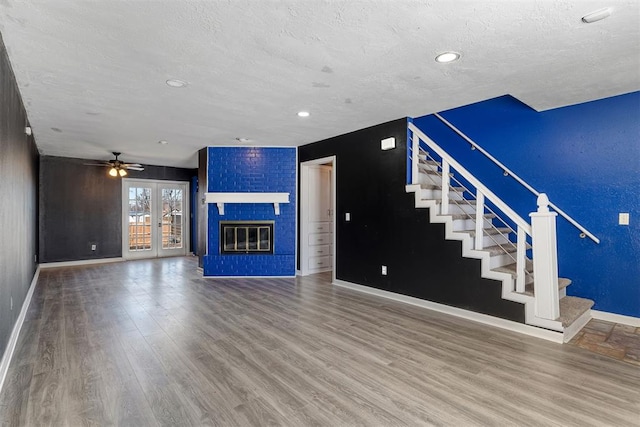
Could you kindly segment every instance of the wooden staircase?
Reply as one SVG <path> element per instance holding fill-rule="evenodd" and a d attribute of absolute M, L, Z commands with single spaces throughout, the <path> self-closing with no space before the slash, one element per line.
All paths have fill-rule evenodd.
<path fill-rule="evenodd" d="M 480 259 L 482 265 L 481 274 L 484 278 L 502 281 L 502 299 L 523 303 L 525 307 L 525 322 L 529 325 L 543 328 L 561 333 L 563 341 L 567 342 L 588 322 L 593 301 L 566 295 L 566 289 L 571 283 L 570 279 L 558 278 L 559 315 L 556 319 L 540 318 L 536 312 L 533 267 L 533 263 L 531 255 L 520 261 L 523 266 L 524 275 L 519 292 L 517 283 L 518 249 L 516 235 L 516 228 L 488 207 L 478 211 L 476 193 L 466 188 L 462 179 L 458 180 L 455 173 L 450 173 L 448 167 L 443 168 L 442 163 L 429 155 L 426 150 L 420 148 L 417 167 L 418 176 L 406 187 L 406 191 L 415 193 L 415 208 L 428 208 L 431 222 L 445 224 L 445 237 L 450 240 L 462 241 L 462 255 L 466 257 Z M 524 242 L 525 248 L 530 255 L 530 244 Z M 447 189 L 443 192 L 443 182 L 449 183 Z M 443 181 L 443 174 L 447 174 L 447 180 Z M 448 202 L 443 210 L 443 200 Z M 475 238 L 481 232 L 480 239 Z"/>

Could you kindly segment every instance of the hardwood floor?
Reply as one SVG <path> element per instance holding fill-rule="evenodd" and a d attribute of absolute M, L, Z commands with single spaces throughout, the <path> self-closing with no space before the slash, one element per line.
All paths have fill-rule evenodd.
<path fill-rule="evenodd" d="M 327 274 L 294 279 L 204 279 L 197 272 L 195 258 L 171 258 L 42 271 L 0 399 L 0 426 L 162 425 L 284 425 L 289 426 L 504 425 L 623 426 L 640 424 L 640 368 L 571 346 L 555 344 L 344 289 L 332 288 Z"/>

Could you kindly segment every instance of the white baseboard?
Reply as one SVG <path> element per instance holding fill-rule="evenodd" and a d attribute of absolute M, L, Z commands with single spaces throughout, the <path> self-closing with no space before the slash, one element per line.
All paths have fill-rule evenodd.
<path fill-rule="evenodd" d="M 107 258 L 93 259 L 73 261 L 59 262 L 53 262 L 40 264 L 40 268 L 43 269 L 78 266 L 86 265 L 99 264 L 119 262 L 125 261 L 125 259 L 121 257 L 116 257 L 112 258 Z"/>
<path fill-rule="evenodd" d="M 640 327 L 640 318 L 636 317 L 607 312 L 600 311 L 596 310 L 591 310 L 591 315 L 593 319 L 608 321 L 616 323 L 623 324 L 635 327 Z"/>
<path fill-rule="evenodd" d="M 0 394 L 2 391 L 3 386 L 15 348 L 17 344 L 20 332 L 38 280 L 40 272 L 40 266 L 38 266 L 31 281 L 30 287 L 21 308 L 21 310 L 14 326 L 6 348 L 0 362 Z"/>
<path fill-rule="evenodd" d="M 277 279 L 294 278 L 297 276 L 203 276 L 203 278 L 210 279 Z"/>
<path fill-rule="evenodd" d="M 528 325 L 495 317 L 479 313 L 421 299 L 352 283 L 337 279 L 333 281 L 334 285 L 408 304 L 438 312 L 462 318 L 476 322 L 535 337 L 562 344 L 563 342 L 563 335 L 561 332 L 553 331 Z"/>

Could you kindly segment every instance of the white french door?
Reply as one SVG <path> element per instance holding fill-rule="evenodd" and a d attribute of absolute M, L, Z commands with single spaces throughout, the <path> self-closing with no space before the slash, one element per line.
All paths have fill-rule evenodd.
<path fill-rule="evenodd" d="M 146 180 L 123 179 L 123 258 L 128 259 L 161 257 L 186 255 L 189 247 L 188 224 L 188 183 L 182 182 Z"/>

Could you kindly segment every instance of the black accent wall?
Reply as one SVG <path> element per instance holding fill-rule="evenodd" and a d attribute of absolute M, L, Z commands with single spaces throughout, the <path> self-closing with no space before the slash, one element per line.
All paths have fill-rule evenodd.
<path fill-rule="evenodd" d="M 122 179 L 108 176 L 106 167 L 86 166 L 94 160 L 47 156 L 42 156 L 40 167 L 40 263 L 56 262 L 118 257 L 122 257 Z M 129 171 L 129 178 L 181 181 L 189 181 L 197 173 L 196 169 L 190 169 L 145 165 L 145 171 Z M 97 244 L 97 251 L 91 251 L 91 243 Z"/>
<path fill-rule="evenodd" d="M 197 244 L 196 253 L 199 258 L 199 267 L 204 268 L 204 256 L 206 255 L 207 245 L 207 231 L 208 227 L 207 220 L 207 205 L 202 202 L 208 190 L 207 186 L 208 148 L 204 148 L 198 151 L 198 162 L 199 166 L 198 171 L 198 188 L 196 205 L 198 210 L 196 215 L 197 223 Z"/>
<path fill-rule="evenodd" d="M 461 242 L 445 240 L 445 224 L 430 224 L 427 209 L 415 209 L 413 193 L 405 193 L 406 163 L 407 119 L 401 119 L 299 147 L 299 162 L 336 155 L 336 278 L 342 280 L 524 323 L 524 305 L 501 299 L 501 282 L 481 278 L 481 261 L 462 257 Z M 380 150 L 380 140 L 395 136 L 397 148 L 386 151 Z M 388 276 L 381 276 L 381 265 L 388 266 Z M 344 221 L 346 211 L 351 214 L 351 222 Z"/>
<path fill-rule="evenodd" d="M 0 259 L 0 360 L 5 352 L 12 331 L 24 302 L 36 269 L 37 242 L 38 151 L 33 137 L 25 135 L 24 129 L 28 121 L 17 85 L 4 45 L 0 35 L 0 228 L 1 232 Z"/>

